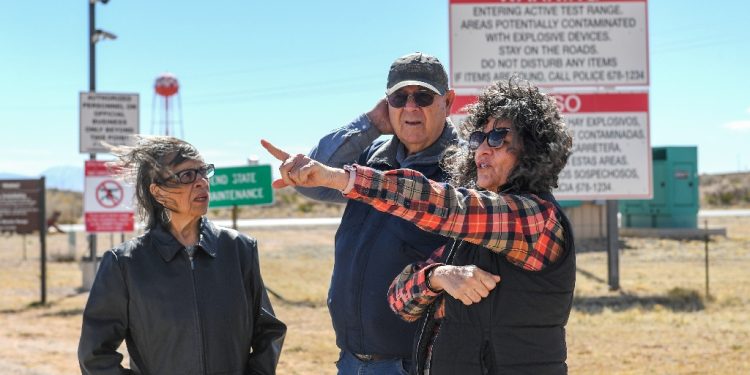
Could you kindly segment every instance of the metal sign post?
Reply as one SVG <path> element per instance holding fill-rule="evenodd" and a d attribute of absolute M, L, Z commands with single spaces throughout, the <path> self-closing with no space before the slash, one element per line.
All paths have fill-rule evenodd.
<path fill-rule="evenodd" d="M 618 201 L 614 200 L 607 200 L 606 206 L 607 224 L 607 253 L 608 283 L 610 287 L 610 290 L 619 290 L 620 286 L 619 281 L 619 244 L 618 221 L 617 217 L 618 211 Z"/>

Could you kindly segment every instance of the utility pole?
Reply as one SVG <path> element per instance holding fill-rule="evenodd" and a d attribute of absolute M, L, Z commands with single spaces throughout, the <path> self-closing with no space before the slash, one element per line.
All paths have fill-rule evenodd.
<path fill-rule="evenodd" d="M 102 39 L 116 39 L 115 35 L 105 31 L 96 29 L 95 16 L 95 4 L 99 1 L 105 4 L 110 0 L 87 0 L 89 7 L 89 31 L 88 35 L 89 53 L 89 92 L 93 93 L 96 92 L 96 43 Z M 97 237 L 95 233 L 89 234 L 89 243 L 90 259 L 95 270 L 96 269 Z M 89 153 L 89 160 L 96 160 L 96 153 Z M 84 289 L 88 286 L 84 285 Z"/>
<path fill-rule="evenodd" d="M 95 46 L 96 42 L 94 38 L 96 28 L 95 27 L 95 6 L 96 0 L 89 0 L 89 31 L 88 35 L 89 49 L 89 92 L 94 93 L 96 90 L 95 73 L 95 60 L 96 62 Z M 91 233 L 89 236 L 89 254 L 94 270 L 96 269 L 97 238 L 95 233 Z M 89 153 L 89 160 L 96 160 L 96 153 Z"/>

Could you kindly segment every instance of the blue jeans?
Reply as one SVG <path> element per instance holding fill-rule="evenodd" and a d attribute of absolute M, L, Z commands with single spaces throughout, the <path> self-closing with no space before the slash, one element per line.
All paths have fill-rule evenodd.
<path fill-rule="evenodd" d="M 346 351 L 341 351 L 339 359 L 336 363 L 338 371 L 338 375 L 408 375 L 411 364 L 411 361 L 406 359 L 398 358 L 376 361 L 361 361 L 351 353 Z"/>

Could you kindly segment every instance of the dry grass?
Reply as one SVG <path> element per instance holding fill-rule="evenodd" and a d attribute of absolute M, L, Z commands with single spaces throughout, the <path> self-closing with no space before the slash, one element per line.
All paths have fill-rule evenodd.
<path fill-rule="evenodd" d="M 704 297 L 704 243 L 699 241 L 685 242 L 655 239 L 626 239 L 620 258 L 621 291 L 612 292 L 606 284 L 606 253 L 594 251 L 578 254 L 579 269 L 575 304 L 568 328 L 570 374 L 750 374 L 750 277 L 747 270 L 750 266 L 750 218 L 711 218 L 710 225 L 728 227 L 729 238 L 716 239 L 710 243 L 710 300 Z M 0 239 L 0 374 L 71 374 L 77 372 L 76 351 L 82 308 L 88 295 L 75 290 L 81 283 L 81 274 L 75 262 L 48 262 L 48 306 L 40 307 L 31 305 L 39 298 L 38 240 L 27 236 L 27 260 L 23 259 L 23 237 L 13 236 Z M 284 298 L 272 298 L 278 316 L 288 324 L 289 330 L 279 368 L 279 374 L 333 374 L 337 352 L 325 303 L 326 292 L 331 272 L 333 228 L 254 230 L 251 234 L 259 239 L 263 274 L 269 288 Z M 65 259 L 68 251 L 67 235 L 49 235 L 48 240 L 50 258 Z M 83 236 L 79 234 L 76 258 L 84 254 L 85 243 Z M 109 236 L 100 236 L 100 247 L 110 245 Z"/>

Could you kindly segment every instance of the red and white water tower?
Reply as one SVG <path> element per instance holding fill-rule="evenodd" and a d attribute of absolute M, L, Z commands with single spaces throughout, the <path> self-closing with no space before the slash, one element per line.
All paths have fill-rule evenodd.
<path fill-rule="evenodd" d="M 158 128 L 157 132 L 162 135 L 174 136 L 178 136 L 175 132 L 175 127 L 179 127 L 179 138 L 184 138 L 184 134 L 182 126 L 182 121 L 181 102 L 179 94 L 179 84 L 176 77 L 170 73 L 164 73 L 157 77 L 154 85 L 155 93 L 152 108 L 152 126 L 151 133 L 154 134 L 156 122 L 158 124 Z"/>

